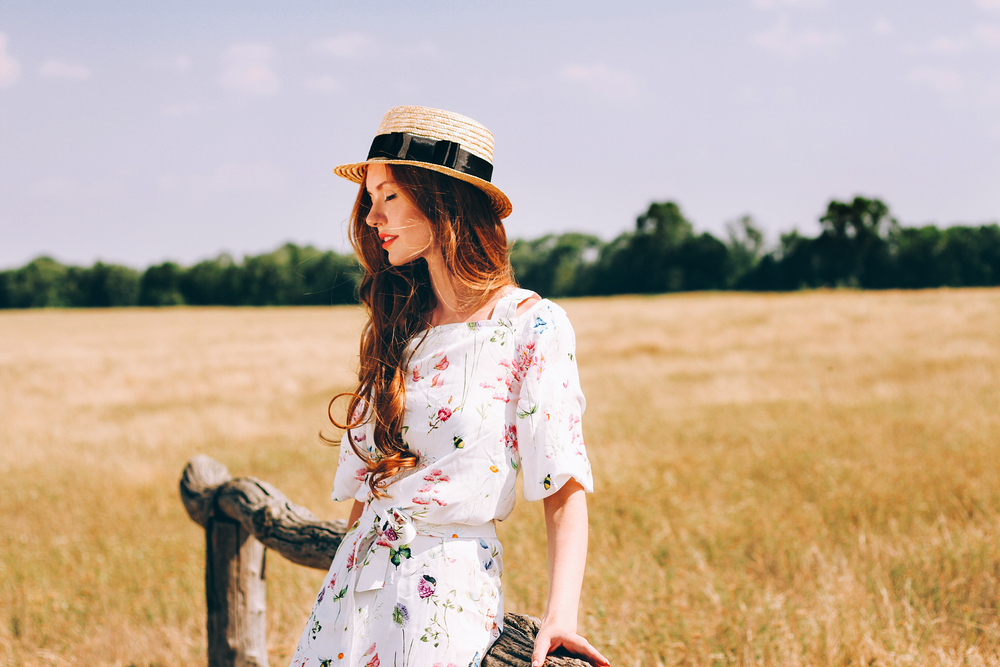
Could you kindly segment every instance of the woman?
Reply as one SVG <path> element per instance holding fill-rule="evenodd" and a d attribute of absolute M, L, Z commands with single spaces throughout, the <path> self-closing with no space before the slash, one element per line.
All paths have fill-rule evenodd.
<path fill-rule="evenodd" d="M 333 493 L 334 501 L 354 500 L 347 533 L 321 589 L 291 664 L 295 666 L 476 667 L 503 628 L 502 551 L 494 521 L 506 519 L 513 507 L 515 478 L 523 470 L 525 499 L 544 499 L 549 546 L 550 593 L 531 661 L 538 666 L 559 646 L 602 666 L 608 661 L 577 632 L 577 610 L 586 556 L 587 520 L 585 494 L 593 484 L 579 426 L 584 404 L 575 363 L 573 330 L 560 307 L 514 285 L 502 220 L 512 211 L 508 198 L 491 183 L 493 136 L 484 126 L 457 114 L 420 107 L 395 107 L 385 115 L 366 162 L 339 166 L 334 172 L 361 185 L 352 216 L 351 239 L 364 270 L 359 293 L 370 317 L 362 335 L 358 388 L 352 393 Z"/>

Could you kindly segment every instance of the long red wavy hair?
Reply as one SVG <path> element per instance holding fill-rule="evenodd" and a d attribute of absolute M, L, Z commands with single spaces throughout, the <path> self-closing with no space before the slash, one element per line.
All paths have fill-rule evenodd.
<path fill-rule="evenodd" d="M 372 204 L 363 179 L 351 216 L 350 239 L 363 270 L 358 295 L 369 317 L 361 335 L 358 386 L 350 395 L 347 425 L 333 424 L 348 429 L 350 447 L 368 466 L 367 482 L 375 497 L 386 497 L 385 489 L 395 475 L 420 463 L 401 435 L 406 403 L 405 377 L 409 359 L 406 346 L 429 325 L 429 317 L 437 304 L 426 261 L 422 258 L 402 266 L 391 266 L 376 231 L 365 222 Z M 506 287 L 516 285 L 509 259 L 509 248 L 503 224 L 484 193 L 471 184 L 431 170 L 399 165 L 386 165 L 389 175 L 429 222 L 459 297 L 458 307 L 465 312 L 480 309 Z M 350 431 L 371 421 L 375 452 L 359 447 Z"/>

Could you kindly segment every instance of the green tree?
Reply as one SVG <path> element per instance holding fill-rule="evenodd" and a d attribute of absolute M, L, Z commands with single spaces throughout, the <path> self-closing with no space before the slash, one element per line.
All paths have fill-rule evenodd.
<path fill-rule="evenodd" d="M 589 292 L 591 278 L 589 271 L 599 254 L 602 243 L 597 237 L 578 233 L 568 233 L 561 235 L 549 235 L 530 241 L 518 240 L 512 245 L 511 260 L 518 281 L 523 287 L 551 297 L 581 295 Z"/>
<path fill-rule="evenodd" d="M 124 266 L 97 262 L 92 268 L 80 270 L 78 277 L 78 288 L 82 298 L 82 305 L 88 307 L 116 307 L 133 306 L 137 304 L 140 288 L 140 275 L 138 271 Z"/>
<path fill-rule="evenodd" d="M 64 307 L 73 305 L 73 289 L 68 280 L 68 268 L 52 258 L 42 256 L 17 269 L 3 272 L 0 276 L 0 308 L 11 308 Z"/>
<path fill-rule="evenodd" d="M 138 303 L 143 306 L 159 306 L 184 305 L 184 299 L 180 291 L 180 281 L 183 271 L 178 265 L 172 262 L 166 262 L 160 265 L 148 267 L 142 275 Z"/>
<path fill-rule="evenodd" d="M 737 285 L 743 277 L 751 272 L 766 253 L 764 234 L 750 215 L 745 215 L 726 224 L 726 229 L 728 241 L 726 244 L 730 263 L 729 277 L 727 282 L 729 286 Z"/>

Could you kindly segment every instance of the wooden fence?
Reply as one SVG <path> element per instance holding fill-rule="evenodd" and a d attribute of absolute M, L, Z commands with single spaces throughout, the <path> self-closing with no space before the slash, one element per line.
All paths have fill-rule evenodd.
<path fill-rule="evenodd" d="M 200 455 L 191 459 L 185 467 L 180 482 L 180 495 L 189 517 L 205 529 L 208 667 L 267 667 L 265 561 L 266 549 L 270 548 L 294 563 L 322 570 L 328 569 L 347 529 L 345 521 L 320 521 L 308 510 L 291 502 L 283 493 L 269 483 L 250 478 L 232 478 L 225 466 L 209 457 Z M 528 667 L 539 620 L 526 615 L 507 613 L 504 617 L 504 629 L 499 639 L 482 660 L 484 667 Z M 551 655 L 545 663 L 554 667 L 588 667 L 588 663 L 566 656 Z"/>

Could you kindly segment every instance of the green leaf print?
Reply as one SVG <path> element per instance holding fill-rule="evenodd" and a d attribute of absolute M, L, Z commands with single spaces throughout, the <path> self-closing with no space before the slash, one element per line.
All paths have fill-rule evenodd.
<path fill-rule="evenodd" d="M 399 567 L 402 558 L 411 559 L 411 551 L 409 546 L 401 546 L 398 550 L 390 546 L 390 561 L 397 567 Z"/>

